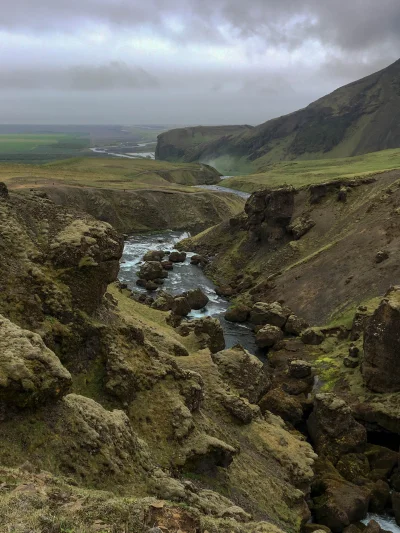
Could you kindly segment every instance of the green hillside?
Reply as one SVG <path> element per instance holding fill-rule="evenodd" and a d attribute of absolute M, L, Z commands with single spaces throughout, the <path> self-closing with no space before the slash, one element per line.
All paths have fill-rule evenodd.
<path fill-rule="evenodd" d="M 341 88 L 298 111 L 266 122 L 256 127 L 243 129 L 239 133 L 228 135 L 221 135 L 216 139 L 195 146 L 188 135 L 185 140 L 187 148 L 180 148 L 179 160 L 208 162 L 225 174 L 248 173 L 262 171 L 274 162 L 298 159 L 303 160 L 347 157 L 387 149 L 400 147 L 400 60 L 383 70 Z M 164 158 L 164 147 L 168 145 L 170 154 L 174 153 L 173 147 L 176 133 L 170 132 L 159 137 L 157 154 L 160 159 Z M 212 135 L 213 129 L 208 127 L 208 136 Z M 191 131 L 192 138 L 196 138 L 196 132 Z M 180 147 L 185 143 L 180 139 Z M 180 130 L 182 136 L 184 131 Z"/>
<path fill-rule="evenodd" d="M 354 178 L 363 177 L 394 169 L 400 169 L 400 149 L 392 149 L 348 158 L 336 159 L 303 160 L 289 161 L 268 164 L 264 172 L 242 176 L 236 176 L 222 181 L 220 185 L 250 193 L 262 189 L 280 187 L 285 184 L 300 187 L 325 182 L 342 178 Z"/>

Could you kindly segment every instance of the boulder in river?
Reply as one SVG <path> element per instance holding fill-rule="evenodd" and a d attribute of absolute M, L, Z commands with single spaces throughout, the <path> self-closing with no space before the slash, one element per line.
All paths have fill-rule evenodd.
<path fill-rule="evenodd" d="M 174 298 L 172 305 L 171 310 L 173 314 L 181 317 L 186 316 L 191 312 L 191 307 L 189 303 L 187 298 L 183 296 L 179 296 Z"/>
<path fill-rule="evenodd" d="M 208 296 L 199 288 L 198 288 L 185 292 L 184 294 L 192 310 L 200 310 L 204 308 L 208 304 L 209 300 Z"/>
<path fill-rule="evenodd" d="M 400 392 L 400 367 L 399 363 L 400 343 L 400 286 L 396 286 L 389 289 L 379 306 L 370 319 L 366 324 L 364 334 L 364 360 L 362 366 L 362 373 L 367 387 L 372 391 L 381 393 L 396 392 Z"/>
<path fill-rule="evenodd" d="M 156 250 L 149 250 L 143 257 L 143 261 L 147 262 L 150 261 L 161 261 L 165 255 L 165 253 L 164 251 Z"/>
<path fill-rule="evenodd" d="M 203 256 L 198 254 L 194 254 L 190 259 L 191 264 L 197 266 L 203 267 L 207 265 L 208 264 L 208 260 Z"/>
<path fill-rule="evenodd" d="M 159 279 L 163 277 L 163 267 L 159 261 L 148 261 L 141 265 L 139 273 L 139 279 L 152 280 Z"/>
<path fill-rule="evenodd" d="M 242 323 L 247 321 L 249 317 L 251 309 L 247 305 L 243 304 L 237 304 L 232 306 L 226 311 L 225 315 L 225 319 L 230 322 L 238 323 Z"/>
<path fill-rule="evenodd" d="M 169 271 L 173 270 L 173 263 L 170 261 L 161 261 L 161 264 L 164 270 Z"/>
<path fill-rule="evenodd" d="M 169 254 L 169 261 L 173 263 L 185 262 L 187 256 L 185 252 L 182 252 L 174 251 Z"/>

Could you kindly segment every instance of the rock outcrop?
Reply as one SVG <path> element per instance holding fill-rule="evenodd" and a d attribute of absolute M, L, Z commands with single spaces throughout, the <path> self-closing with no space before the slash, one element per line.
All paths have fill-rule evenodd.
<path fill-rule="evenodd" d="M 237 390 L 240 395 L 246 398 L 252 403 L 257 403 L 264 393 L 266 393 L 270 386 L 270 380 L 264 367 L 263 363 L 240 346 L 237 346 L 230 349 L 218 352 L 212 356 L 214 362 L 218 367 L 220 373 L 224 380 Z"/>
<path fill-rule="evenodd" d="M 8 409 L 12 407 L 25 408 L 31 408 L 41 404 L 59 399 L 67 392 L 71 385 L 72 381 L 70 373 L 63 367 L 58 358 L 51 350 L 47 348 L 39 335 L 27 330 L 22 329 L 4 317 L 0 315 L 0 416 L 4 417 Z"/>
<path fill-rule="evenodd" d="M 396 392 L 400 391 L 400 369 L 399 365 L 400 343 L 400 286 L 390 288 L 378 308 L 366 324 L 364 335 L 364 360 L 362 364 L 362 372 L 365 382 L 369 389 L 376 392 Z"/>
<path fill-rule="evenodd" d="M 345 401 L 330 393 L 321 393 L 316 395 L 314 402 L 314 409 L 309 418 L 307 423 L 309 432 L 317 453 L 328 458 L 335 463 L 342 455 L 354 452 L 359 452 L 364 450 L 367 442 L 367 435 L 365 427 L 356 421 L 349 406 L 345 402 Z"/>

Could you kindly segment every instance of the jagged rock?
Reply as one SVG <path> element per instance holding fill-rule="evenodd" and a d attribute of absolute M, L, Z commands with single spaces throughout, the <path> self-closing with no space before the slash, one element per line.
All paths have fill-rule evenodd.
<path fill-rule="evenodd" d="M 345 367 L 350 368 L 356 368 L 359 366 L 359 362 L 358 360 L 351 357 L 346 357 L 343 359 L 343 363 Z"/>
<path fill-rule="evenodd" d="M 156 250 L 149 250 L 143 257 L 143 261 L 146 262 L 158 262 L 162 261 L 163 257 L 165 256 L 165 252 L 164 251 Z"/>
<path fill-rule="evenodd" d="M 214 471 L 218 467 L 227 468 L 232 463 L 234 456 L 238 453 L 236 449 L 224 442 L 214 437 L 207 435 L 203 435 L 198 438 L 190 445 L 186 449 L 182 450 L 182 457 L 178 460 L 177 465 L 182 466 L 185 470 L 198 473 L 209 473 Z"/>
<path fill-rule="evenodd" d="M 290 313 L 288 309 L 282 307 L 278 302 L 270 303 L 259 302 L 254 304 L 251 310 L 250 315 L 250 322 L 255 325 L 265 325 L 267 324 L 282 328 L 285 324 Z"/>
<path fill-rule="evenodd" d="M 191 307 L 189 303 L 187 298 L 183 296 L 179 296 L 181 297 L 175 297 L 172 304 L 171 310 L 173 314 L 182 317 L 187 316 L 191 311 Z"/>
<path fill-rule="evenodd" d="M 22 329 L 11 321 L 0 315 L 0 407 L 2 411 L 7 407 L 30 408 L 43 403 L 59 399 L 67 392 L 72 382 L 70 373 L 65 369 L 56 355 L 46 347 L 40 336 L 30 331 Z"/>
<path fill-rule="evenodd" d="M 198 288 L 185 292 L 184 294 L 192 310 L 200 310 L 204 308 L 209 303 L 209 299 L 200 288 Z"/>
<path fill-rule="evenodd" d="M 367 323 L 364 334 L 364 358 L 362 366 L 362 373 L 366 384 L 368 388 L 375 392 L 396 392 L 400 391 L 400 368 L 398 362 L 398 358 L 400 350 L 400 286 L 390 288 L 378 308 Z"/>
<path fill-rule="evenodd" d="M 338 201 L 342 202 L 346 202 L 347 200 L 348 191 L 347 187 L 343 186 L 341 186 L 337 197 Z"/>
<path fill-rule="evenodd" d="M 215 288 L 215 291 L 218 296 L 223 297 L 229 298 L 229 297 L 233 296 L 236 292 L 232 287 L 228 286 L 220 286 Z"/>
<path fill-rule="evenodd" d="M 369 507 L 370 512 L 379 514 L 383 514 L 388 505 L 389 501 L 390 501 L 391 491 L 388 483 L 382 480 L 377 480 L 374 484 L 371 491 Z"/>
<path fill-rule="evenodd" d="M 172 327 L 174 328 L 178 328 L 181 325 L 183 317 L 175 314 L 171 311 L 166 318 L 166 323 Z"/>
<path fill-rule="evenodd" d="M 259 348 L 269 348 L 273 346 L 279 342 L 283 339 L 284 335 L 281 329 L 275 326 L 267 324 L 267 325 L 263 327 L 257 332 L 256 337 L 256 343 Z"/>
<path fill-rule="evenodd" d="M 218 367 L 219 372 L 225 381 L 236 389 L 240 396 L 247 398 L 252 403 L 257 403 L 260 399 L 269 389 L 271 385 L 266 369 L 261 361 L 240 346 L 234 347 L 217 353 L 212 356 L 213 361 Z"/>
<path fill-rule="evenodd" d="M 395 516 L 396 522 L 399 526 L 400 524 L 400 493 L 398 492 L 392 492 L 391 497 L 392 506 Z"/>
<path fill-rule="evenodd" d="M 365 455 L 367 456 L 370 466 L 370 479 L 376 480 L 381 479 L 388 479 L 399 462 L 399 453 L 385 447 L 376 445 L 368 444 L 366 448 Z"/>
<path fill-rule="evenodd" d="M 263 396 L 259 403 L 259 406 L 263 414 L 267 411 L 269 411 L 276 415 L 281 417 L 285 421 L 295 425 L 301 422 L 303 415 L 303 410 L 300 401 L 294 397 L 287 394 L 280 389 L 273 389 Z"/>
<path fill-rule="evenodd" d="M 173 270 L 173 263 L 169 261 L 161 261 L 161 264 L 164 270 L 169 271 Z"/>
<path fill-rule="evenodd" d="M 358 481 L 367 478 L 370 471 L 370 468 L 368 460 L 365 454 L 357 453 L 348 453 L 350 454 L 343 455 L 336 464 L 336 468 L 339 473 L 343 477 L 348 481 L 354 483 L 359 484 Z"/>
<path fill-rule="evenodd" d="M 260 415 L 260 408 L 257 406 L 250 403 L 247 399 L 231 394 L 222 394 L 221 397 L 221 402 L 228 411 L 236 418 L 245 424 L 249 424 L 252 420 Z"/>
<path fill-rule="evenodd" d="M 163 272 L 163 267 L 159 261 L 148 261 L 141 265 L 139 273 L 139 278 L 144 280 L 151 281 L 162 278 Z"/>
<path fill-rule="evenodd" d="M 172 414 L 172 418 L 171 423 L 174 430 L 174 434 L 177 439 L 181 440 L 187 437 L 191 432 L 194 428 L 194 423 L 192 415 L 190 410 L 184 405 L 180 405 L 175 408 Z"/>
<path fill-rule="evenodd" d="M 219 352 L 225 348 L 225 341 L 222 327 L 218 319 L 210 317 L 203 317 L 205 318 L 198 319 L 194 321 L 194 332 L 202 348 L 208 347 L 212 353 Z"/>
<path fill-rule="evenodd" d="M 203 267 L 207 265 L 208 264 L 208 260 L 203 256 L 198 254 L 194 254 L 191 258 L 190 261 L 192 265 L 200 266 Z"/>
<path fill-rule="evenodd" d="M 256 240 L 267 241 L 270 239 L 277 240 L 283 237 L 286 233 L 286 229 L 290 222 L 293 214 L 295 189 L 291 187 L 283 187 L 279 189 L 258 191 L 252 194 L 245 204 L 245 212 L 247 215 L 247 228 L 250 233 Z"/>
<path fill-rule="evenodd" d="M 356 312 L 353 320 L 351 332 L 350 336 L 350 340 L 355 341 L 359 339 L 362 334 L 371 315 L 368 310 L 365 306 L 359 306 Z"/>
<path fill-rule="evenodd" d="M 174 301 L 174 297 L 170 294 L 164 291 L 160 291 L 158 294 L 157 298 L 156 298 L 151 306 L 152 308 L 157 309 L 163 311 L 169 311 L 172 309 Z"/>
<path fill-rule="evenodd" d="M 243 304 L 238 304 L 231 307 L 226 311 L 225 315 L 225 319 L 230 322 L 237 323 L 242 323 L 247 321 L 249 317 L 251 309 L 247 306 Z"/>
<path fill-rule="evenodd" d="M 93 313 L 100 304 L 109 284 L 117 280 L 124 243 L 123 238 L 109 224 L 91 219 L 75 219 L 67 225 L 55 235 L 50 244 L 49 258 L 59 271 L 59 277 L 70 289 L 75 306 L 88 313 Z"/>
<path fill-rule="evenodd" d="M 185 262 L 186 258 L 186 254 L 187 253 L 183 252 L 174 251 L 169 254 L 169 261 L 173 263 L 184 262 Z"/>
<path fill-rule="evenodd" d="M 59 437 L 48 443 L 50 447 L 55 446 L 56 456 L 65 471 L 74 473 L 84 479 L 88 480 L 99 477 L 118 478 L 124 482 L 138 470 L 143 469 L 143 477 L 150 466 L 149 459 L 147 453 L 142 453 L 142 445 L 133 431 L 129 418 L 122 410 L 108 411 L 91 399 L 74 394 L 65 396 L 59 404 L 54 432 Z"/>
<path fill-rule="evenodd" d="M 378 264 L 382 262 L 383 262 L 389 258 L 389 253 L 386 251 L 378 251 L 375 257 L 375 262 Z"/>
<path fill-rule="evenodd" d="M 326 393 L 324 394 L 317 394 L 314 401 L 314 409 L 309 418 L 307 424 L 310 435 L 318 454 L 327 457 L 335 463 L 343 454 L 364 451 L 367 441 L 367 433 L 364 427 L 355 420 L 353 416 L 350 408 L 344 401 L 333 394 Z"/>
<path fill-rule="evenodd" d="M 365 428 L 354 419 L 351 409 L 344 401 L 333 394 L 329 393 L 317 394 L 314 401 L 314 409 L 309 418 L 307 424 L 310 435 L 316 450 L 319 455 L 327 457 L 335 463 L 343 454 L 364 451 L 367 441 L 367 434 Z"/>
<path fill-rule="evenodd" d="M 359 356 L 359 348 L 357 347 L 352 343 L 351 342 L 349 349 L 349 357 L 357 359 Z"/>
<path fill-rule="evenodd" d="M 317 329 L 315 328 L 308 328 L 302 332 L 300 337 L 303 343 L 309 345 L 318 345 L 322 343 L 325 339 L 325 337 L 323 333 Z"/>
<path fill-rule="evenodd" d="M 145 281 L 144 288 L 149 291 L 155 291 L 158 289 L 159 285 L 154 279 L 154 281 L 148 280 L 150 281 Z"/>
<path fill-rule="evenodd" d="M 204 399 L 204 382 L 202 376 L 196 372 L 187 370 L 183 376 L 184 379 L 179 381 L 180 392 L 183 397 L 185 401 L 185 404 L 191 412 L 199 411 Z"/>
<path fill-rule="evenodd" d="M 296 240 L 301 238 L 303 236 L 315 226 L 315 221 L 310 218 L 309 215 L 304 215 L 297 218 L 293 221 L 291 223 L 288 227 L 288 229 L 293 235 Z"/>
<path fill-rule="evenodd" d="M 0 198 L 7 199 L 9 196 L 8 188 L 4 182 L 0 182 Z"/>
<path fill-rule="evenodd" d="M 366 488 L 357 486 L 347 481 L 339 475 L 332 465 L 327 461 L 318 461 L 317 476 L 315 483 L 315 494 L 313 498 L 313 510 L 316 521 L 330 528 L 333 533 L 338 533 L 342 532 L 344 528 L 355 522 L 362 520 L 366 515 L 368 510 L 369 496 L 369 492 Z"/>
<path fill-rule="evenodd" d="M 300 336 L 304 330 L 308 328 L 309 324 L 303 319 L 293 314 L 290 314 L 285 324 L 284 329 L 286 333 L 293 335 Z"/>
<path fill-rule="evenodd" d="M 312 372 L 312 366 L 309 362 L 302 360 L 296 359 L 298 360 L 293 360 L 289 362 L 288 368 L 289 376 L 296 379 L 303 379 L 311 376 Z"/>

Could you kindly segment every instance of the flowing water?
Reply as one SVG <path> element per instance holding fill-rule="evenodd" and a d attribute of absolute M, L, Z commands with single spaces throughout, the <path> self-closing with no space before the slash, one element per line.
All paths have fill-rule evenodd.
<path fill-rule="evenodd" d="M 400 533 L 400 527 L 396 523 L 394 518 L 390 516 L 386 515 L 381 516 L 369 512 L 367 516 L 362 522 L 367 525 L 370 520 L 374 520 L 380 525 L 383 530 L 388 531 L 395 533 Z"/>
<path fill-rule="evenodd" d="M 175 295 L 194 288 L 200 287 L 210 300 L 206 308 L 200 311 L 192 311 L 188 318 L 196 318 L 204 316 L 213 316 L 219 319 L 223 328 L 227 348 L 231 347 L 238 343 L 265 362 L 266 360 L 265 354 L 257 349 L 253 332 L 246 324 L 235 324 L 227 322 L 223 316 L 229 305 L 227 300 L 218 296 L 215 292 L 215 287 L 212 281 L 206 277 L 201 268 L 190 264 L 190 257 L 195 254 L 188 252 L 186 262 L 174 264 L 174 270 L 169 272 L 162 289 Z M 146 290 L 136 285 L 138 271 L 144 255 L 148 250 L 158 250 L 173 251 L 177 242 L 190 236 L 187 232 L 167 231 L 166 232 L 139 234 L 130 237 L 125 243 L 123 258 L 120 269 L 119 278 L 121 282 L 126 283 L 131 290 L 147 293 Z M 366 524 L 371 520 L 378 522 L 383 529 L 395 533 L 400 533 L 400 528 L 396 523 L 393 517 L 386 515 L 381 516 L 370 513 L 362 522 Z M 150 293 L 153 297 L 157 293 Z"/>
<path fill-rule="evenodd" d="M 262 358 L 262 353 L 257 350 L 254 335 L 250 327 L 244 324 L 234 324 L 226 321 L 223 315 L 229 306 L 229 302 L 215 293 L 215 286 L 211 280 L 207 278 L 200 267 L 190 264 L 190 257 L 195 254 L 188 252 L 186 262 L 174 264 L 174 270 L 169 272 L 162 289 L 174 295 L 199 287 L 208 297 L 210 301 L 202 311 L 192 311 L 188 318 L 196 318 L 204 316 L 213 316 L 219 319 L 223 328 L 227 348 L 239 343 L 250 352 Z M 126 240 L 119 276 L 120 281 L 127 284 L 130 289 L 146 293 L 146 290 L 136 285 L 138 271 L 144 255 L 148 250 L 158 250 L 173 251 L 177 242 L 189 236 L 186 232 L 167 231 L 162 233 L 142 234 L 135 235 Z M 153 296 L 157 293 L 149 293 Z"/>

